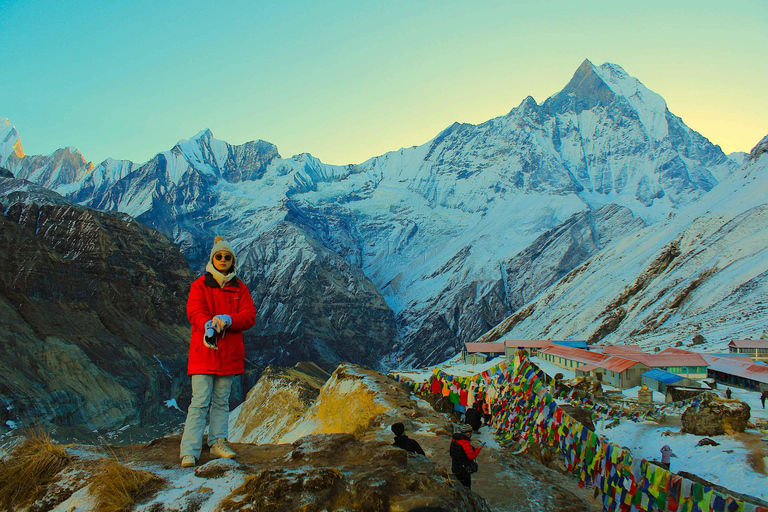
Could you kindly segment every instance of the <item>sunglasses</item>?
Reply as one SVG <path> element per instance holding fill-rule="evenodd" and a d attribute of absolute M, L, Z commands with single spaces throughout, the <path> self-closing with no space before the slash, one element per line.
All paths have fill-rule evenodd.
<path fill-rule="evenodd" d="M 214 259 L 218 261 L 224 260 L 224 261 L 228 262 L 232 260 L 233 258 L 231 254 L 226 254 L 218 253 L 214 255 Z"/>

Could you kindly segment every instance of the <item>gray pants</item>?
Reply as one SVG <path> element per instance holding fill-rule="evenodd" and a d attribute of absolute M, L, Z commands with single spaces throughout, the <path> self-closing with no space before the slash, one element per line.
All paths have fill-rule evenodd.
<path fill-rule="evenodd" d="M 210 421 L 208 439 L 208 444 L 212 445 L 218 439 L 227 439 L 228 433 L 229 409 L 229 399 L 233 376 L 207 375 L 192 375 L 192 398 L 188 411 L 180 448 L 180 456 L 193 455 L 197 461 L 200 457 L 202 446 L 202 440 L 209 410 L 210 408 Z"/>

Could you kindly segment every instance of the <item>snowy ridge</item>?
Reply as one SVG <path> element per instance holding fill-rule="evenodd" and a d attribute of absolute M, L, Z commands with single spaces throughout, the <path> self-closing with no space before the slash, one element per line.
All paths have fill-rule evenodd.
<path fill-rule="evenodd" d="M 701 200 L 679 211 L 673 218 L 662 224 L 653 226 L 611 245 L 560 281 L 532 304 L 534 311 L 511 329 L 508 335 L 519 338 L 584 339 L 609 343 L 620 343 L 630 339 L 643 347 L 672 346 L 677 340 L 687 344 L 695 334 L 702 334 L 711 350 L 722 350 L 729 339 L 759 338 L 763 334 L 768 307 L 763 299 L 768 289 L 768 202 L 762 192 L 768 187 L 768 154 L 753 159 L 733 177 L 717 186 Z M 752 154 L 759 152 L 759 144 Z"/>
<path fill-rule="evenodd" d="M 5 166 L 7 160 L 11 155 L 15 155 L 19 158 L 23 157 L 24 153 L 18 133 L 15 128 L 8 119 L 3 117 L 4 118 L 0 118 L 0 166 Z"/>
<path fill-rule="evenodd" d="M 428 339 L 440 323 L 439 335 L 455 346 L 472 339 L 515 309 L 505 292 L 507 263 L 545 232 L 556 228 L 577 213 L 596 210 L 612 204 L 627 208 L 646 223 L 658 222 L 703 196 L 738 166 L 735 162 L 669 112 L 663 99 L 613 63 L 596 67 L 585 60 L 566 87 L 539 106 L 530 96 L 507 114 L 477 125 L 455 123 L 424 145 L 389 152 L 358 165 L 330 166 L 307 154 L 282 159 L 273 145 L 259 140 L 234 147 L 216 138 L 206 129 L 143 164 L 108 164 L 66 191 L 68 198 L 95 208 L 125 212 L 162 231 L 180 245 L 193 268 L 201 267 L 213 235 L 225 236 L 243 253 L 243 261 L 264 261 L 265 241 L 296 231 L 280 227 L 287 221 L 305 233 L 307 243 L 321 245 L 364 273 L 378 288 L 395 314 L 405 347 L 419 339 Z M 567 271 L 589 254 L 581 252 L 568 260 Z M 312 251 L 298 250 L 291 258 L 311 257 Z M 269 267 L 276 272 L 290 272 L 290 264 Z M 290 323 L 284 332 L 293 332 L 297 325 Z"/>
<path fill-rule="evenodd" d="M 621 67 L 614 64 L 606 63 L 593 69 L 613 91 L 627 100 L 638 115 L 641 123 L 645 128 L 649 138 L 655 141 L 662 141 L 669 135 L 666 117 L 667 105 L 664 99 L 659 95 L 649 90 L 636 78 L 629 76 Z"/>

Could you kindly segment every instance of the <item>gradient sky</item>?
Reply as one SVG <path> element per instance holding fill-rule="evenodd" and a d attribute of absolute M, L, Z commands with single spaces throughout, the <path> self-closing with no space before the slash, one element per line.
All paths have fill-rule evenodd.
<path fill-rule="evenodd" d="M 508 112 L 530 94 L 540 103 L 564 87 L 583 60 L 616 63 L 665 98 L 671 111 L 726 152 L 750 150 L 768 131 L 768 0 L 647 0 L 625 7 L 626 2 L 589 0 L 485 1 L 432 0 L 218 1 L 180 1 L 0 0 L 0 114 L 17 127 L 27 154 L 48 154 L 63 146 L 76 146 L 95 164 L 110 156 L 141 162 L 208 127 L 217 137 L 235 145 L 259 138 L 276 144 L 283 157 L 306 151 L 331 164 L 357 163 L 390 150 L 424 143 L 455 121 L 479 123 Z"/>

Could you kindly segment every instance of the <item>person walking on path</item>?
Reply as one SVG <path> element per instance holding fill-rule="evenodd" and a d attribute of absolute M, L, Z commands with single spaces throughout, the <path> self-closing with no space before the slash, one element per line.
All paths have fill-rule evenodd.
<path fill-rule="evenodd" d="M 475 404 L 471 407 L 467 408 L 465 415 L 465 423 L 471 425 L 474 431 L 477 432 L 479 431 L 482 425 L 482 415 L 480 411 Z"/>
<path fill-rule="evenodd" d="M 727 399 L 730 400 L 732 396 L 732 390 L 728 387 L 727 386 L 725 393 Z"/>
<path fill-rule="evenodd" d="M 216 237 L 204 274 L 192 283 L 187 304 L 187 314 L 192 327 L 188 363 L 188 373 L 191 377 L 192 389 L 192 400 L 189 407 L 180 446 L 181 467 L 192 467 L 200 457 L 204 430 L 209 416 L 208 443 L 212 457 L 234 458 L 237 454 L 227 446 L 229 415 L 229 399 L 233 377 L 244 373 L 244 353 L 243 332 L 255 325 L 255 307 L 247 286 L 237 278 L 235 270 L 236 258 L 231 246 L 221 237 Z"/>
<path fill-rule="evenodd" d="M 464 424 L 461 429 L 461 432 L 453 435 L 449 451 L 452 461 L 451 471 L 461 483 L 469 489 L 471 489 L 471 475 L 467 468 L 470 462 L 476 459 L 485 443 L 483 443 L 475 449 L 470 440 L 472 433 L 472 425 Z"/>
<path fill-rule="evenodd" d="M 761 394 L 761 397 L 760 397 L 762 405 L 762 408 L 765 409 L 766 400 L 768 400 L 768 390 L 764 390 Z"/>
<path fill-rule="evenodd" d="M 395 439 L 393 445 L 403 449 L 411 453 L 425 455 L 425 453 L 417 441 L 409 438 L 408 436 L 404 435 L 405 429 L 403 423 L 397 422 L 390 427 L 392 431 L 395 435 Z"/>
<path fill-rule="evenodd" d="M 661 455 L 661 461 L 665 468 L 665 469 L 670 470 L 671 457 L 676 457 L 669 445 L 665 445 L 660 449 Z"/>

